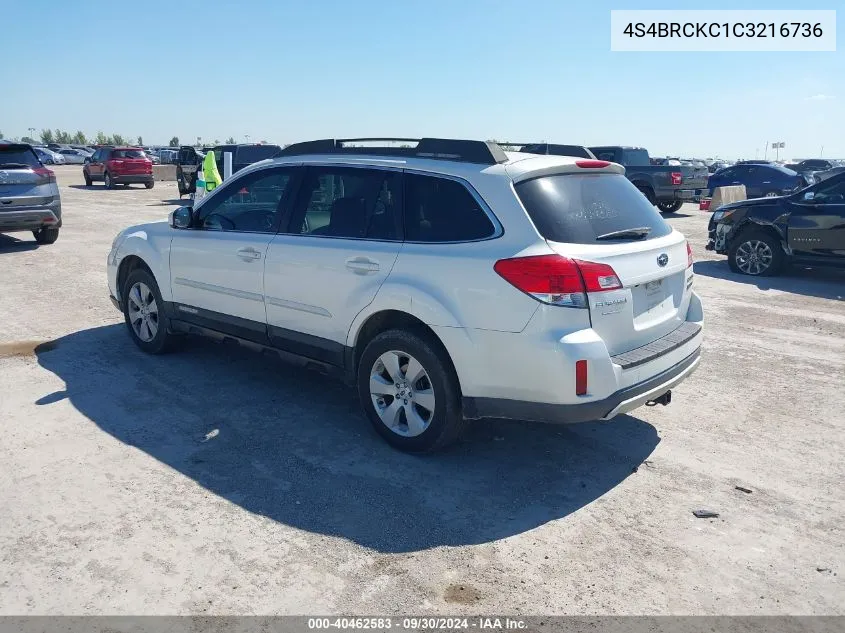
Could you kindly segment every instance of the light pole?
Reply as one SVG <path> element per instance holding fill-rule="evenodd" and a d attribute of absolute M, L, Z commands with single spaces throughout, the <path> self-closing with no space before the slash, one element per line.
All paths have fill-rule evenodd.
<path fill-rule="evenodd" d="M 30 138 L 34 140 L 34 133 L 36 128 L 32 127 L 28 127 L 30 128 L 27 128 L 30 134 L 29 133 Z"/>
<path fill-rule="evenodd" d="M 246 143 L 248 144 L 249 142 L 250 136 L 249 134 L 245 134 Z"/>

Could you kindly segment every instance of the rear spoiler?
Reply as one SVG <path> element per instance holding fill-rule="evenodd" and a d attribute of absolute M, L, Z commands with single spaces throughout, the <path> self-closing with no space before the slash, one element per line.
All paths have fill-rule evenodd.
<path fill-rule="evenodd" d="M 572 144 L 561 144 L 541 142 L 518 142 L 496 141 L 497 144 L 504 149 L 526 153 L 545 155 L 551 155 L 570 156 L 578 158 L 595 159 L 593 152 L 584 146 Z"/>

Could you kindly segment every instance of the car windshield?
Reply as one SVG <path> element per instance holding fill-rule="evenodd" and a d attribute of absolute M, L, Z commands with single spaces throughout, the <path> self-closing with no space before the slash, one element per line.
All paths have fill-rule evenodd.
<path fill-rule="evenodd" d="M 610 173 L 594 174 L 582 174 L 578 173 L 539 177 L 516 184 L 515 189 L 526 210 L 543 238 L 558 242 L 586 244 L 603 243 L 609 239 L 629 241 L 668 235 L 673 229 L 665 222 L 656 209 L 623 175 Z"/>
<path fill-rule="evenodd" d="M 0 168 L 4 165 L 22 165 L 37 168 L 42 166 L 36 154 L 29 147 L 17 145 L 4 145 L 0 144 Z"/>

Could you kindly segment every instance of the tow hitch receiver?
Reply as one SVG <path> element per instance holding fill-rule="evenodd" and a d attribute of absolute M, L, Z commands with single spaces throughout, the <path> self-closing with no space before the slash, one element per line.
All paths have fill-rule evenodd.
<path fill-rule="evenodd" d="M 671 403 L 671 389 L 657 398 L 650 400 L 646 402 L 646 406 L 655 406 L 658 404 L 665 406 Z"/>

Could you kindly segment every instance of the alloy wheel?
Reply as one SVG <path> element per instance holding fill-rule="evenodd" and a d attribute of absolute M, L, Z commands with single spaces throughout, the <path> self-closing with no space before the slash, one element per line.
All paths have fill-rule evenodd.
<path fill-rule="evenodd" d="M 743 272 L 750 275 L 759 275 L 765 272 L 771 266 L 774 256 L 770 246 L 765 242 L 757 239 L 744 242 L 737 249 L 735 255 L 735 261 L 738 268 Z"/>
<path fill-rule="evenodd" d="M 159 327 L 159 314 L 155 296 L 149 287 L 141 282 L 136 282 L 131 288 L 127 296 L 127 311 L 132 328 L 138 338 L 145 343 L 152 341 L 157 335 Z"/>
<path fill-rule="evenodd" d="M 408 353 L 400 351 L 387 351 L 377 358 L 370 371 L 370 395 L 377 414 L 383 423 L 392 431 L 398 435 L 406 437 L 415 437 L 421 435 L 429 426 L 433 418 L 436 404 L 433 386 L 428 374 L 420 362 Z"/>

